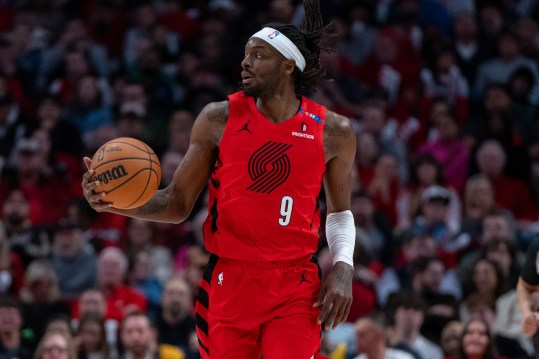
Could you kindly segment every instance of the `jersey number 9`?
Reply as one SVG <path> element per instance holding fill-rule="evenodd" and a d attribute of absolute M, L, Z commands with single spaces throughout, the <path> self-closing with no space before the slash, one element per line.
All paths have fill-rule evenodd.
<path fill-rule="evenodd" d="M 292 213 L 293 205 L 293 198 L 289 196 L 283 196 L 281 203 L 280 209 L 280 213 L 281 217 L 279 217 L 278 221 L 281 226 L 287 226 L 290 222 Z"/>

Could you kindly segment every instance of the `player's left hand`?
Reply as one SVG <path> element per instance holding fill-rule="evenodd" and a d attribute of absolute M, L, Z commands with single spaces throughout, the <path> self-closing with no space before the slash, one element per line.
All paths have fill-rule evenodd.
<path fill-rule="evenodd" d="M 316 307 L 322 307 L 318 319 L 319 324 L 324 323 L 324 329 L 335 328 L 341 323 L 345 321 L 348 316 L 352 302 L 352 281 L 354 273 L 354 268 L 348 264 L 341 262 L 337 262 L 323 282 L 318 300 L 314 305 Z"/>

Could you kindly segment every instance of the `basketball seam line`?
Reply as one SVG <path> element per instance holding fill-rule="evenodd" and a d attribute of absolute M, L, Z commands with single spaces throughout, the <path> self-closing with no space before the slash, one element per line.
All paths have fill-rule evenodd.
<path fill-rule="evenodd" d="M 147 168 L 143 168 L 134 174 L 129 178 L 125 181 L 119 184 L 115 187 L 105 192 L 109 193 L 124 185 L 125 184 L 135 177 L 140 173 L 146 170 L 148 170 L 155 173 L 155 174 L 157 178 L 157 172 L 153 169 Z"/>
<path fill-rule="evenodd" d="M 114 160 L 109 160 L 105 162 L 99 164 L 97 167 L 93 168 L 94 171 L 107 164 L 114 162 L 120 162 L 126 160 L 141 160 L 145 161 L 154 162 L 153 160 L 147 158 L 137 157 L 121 157 L 123 158 L 112 159 Z"/>
<path fill-rule="evenodd" d="M 105 145 L 109 145 L 115 143 L 119 143 L 129 145 L 143 152 L 145 152 L 151 154 L 156 154 L 153 152 L 149 152 L 147 147 L 147 149 L 140 148 L 133 144 L 128 142 L 112 140 L 104 144 Z M 144 144 L 142 141 L 138 140 L 133 138 L 133 139 L 138 141 Z"/>
<path fill-rule="evenodd" d="M 128 207 L 130 207 L 135 203 L 140 200 L 141 196 L 142 197 L 146 191 L 148 187 L 149 182 L 151 178 L 151 173 L 148 177 L 147 182 L 144 188 L 144 189 L 138 197 L 137 199 L 127 206 Z M 152 166 L 153 160 L 152 162 L 151 156 L 149 151 L 147 151 L 147 152 L 149 156 L 150 164 L 150 169 L 149 167 L 150 172 L 155 172 L 157 178 L 157 172 L 153 170 Z M 144 145 L 147 147 L 147 146 L 145 143 Z"/>

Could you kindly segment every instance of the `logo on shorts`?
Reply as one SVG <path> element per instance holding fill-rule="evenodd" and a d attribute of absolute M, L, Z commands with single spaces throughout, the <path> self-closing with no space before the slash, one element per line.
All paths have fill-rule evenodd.
<path fill-rule="evenodd" d="M 305 278 L 305 270 L 304 270 L 299 280 L 298 286 L 302 284 L 303 283 L 308 283 L 312 284 L 313 283 L 309 280 Z"/>
<path fill-rule="evenodd" d="M 217 280 L 218 285 L 221 285 L 222 287 L 223 281 L 223 272 L 220 272 L 218 275 L 218 282 Z"/>

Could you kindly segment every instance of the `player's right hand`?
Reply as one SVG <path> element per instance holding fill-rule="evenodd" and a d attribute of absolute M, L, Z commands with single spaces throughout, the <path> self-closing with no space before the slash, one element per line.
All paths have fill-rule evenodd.
<path fill-rule="evenodd" d="M 539 327 L 539 313 L 537 312 L 531 312 L 523 317 L 522 324 L 522 329 L 523 333 L 529 336 L 530 336 L 534 335 Z"/>
<path fill-rule="evenodd" d="M 87 157 L 84 157 L 84 162 L 87 168 L 87 172 L 83 175 L 83 179 L 81 184 L 85 198 L 93 209 L 99 212 L 102 212 L 106 210 L 111 208 L 111 204 L 106 201 L 106 193 L 104 192 L 98 193 L 94 190 L 99 186 L 100 182 L 98 181 L 91 181 L 91 177 L 94 171 L 90 167 L 91 163 L 91 159 Z"/>

